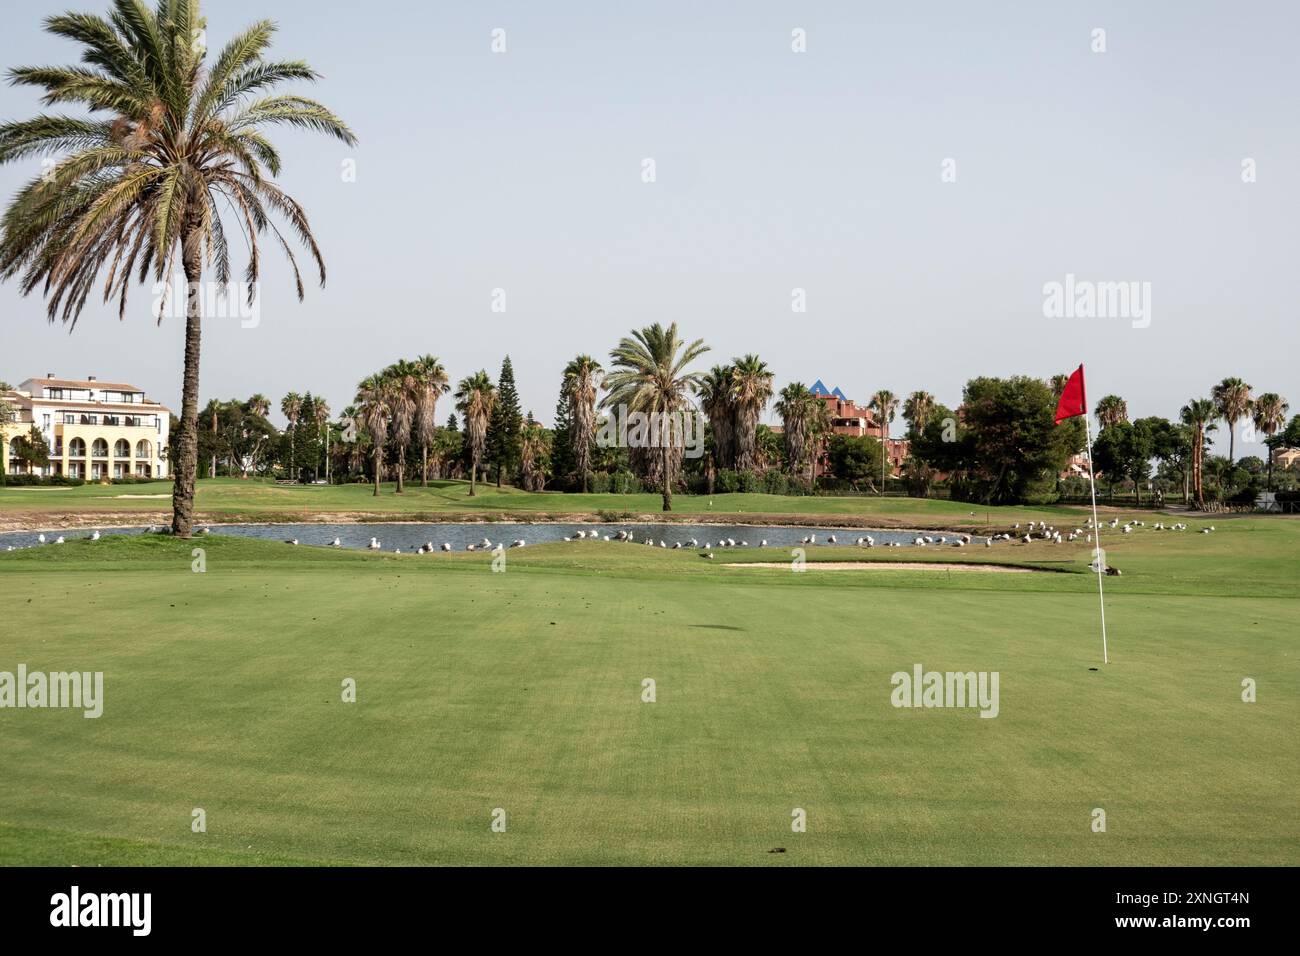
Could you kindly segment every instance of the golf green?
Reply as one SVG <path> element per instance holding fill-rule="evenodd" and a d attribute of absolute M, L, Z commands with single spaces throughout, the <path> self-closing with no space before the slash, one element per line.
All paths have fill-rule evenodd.
<path fill-rule="evenodd" d="M 487 554 L 388 555 L 352 553 L 230 538 L 109 537 L 0 555 L 0 670 L 104 672 L 103 716 L 89 720 L 77 709 L 0 709 L 0 864 L 1070 864 L 1295 864 L 1300 861 L 1300 654 L 1300 521 L 1231 518 L 1209 534 L 1138 529 L 1107 548 L 1122 577 L 1106 578 L 1111 664 L 1102 665 L 1096 587 L 1082 543 L 907 552 L 905 559 L 1006 562 L 1053 572 L 994 574 L 925 570 L 817 571 L 817 561 L 901 559 L 883 549 L 808 548 L 809 571 L 729 568 L 731 561 L 788 562 L 789 552 L 751 549 L 703 561 L 698 554 L 604 543 L 558 544 L 509 551 L 501 574 Z M 977 707 L 894 707 L 892 674 L 923 670 L 998 673 L 997 717 L 983 720 Z M 202 809 L 206 832 L 193 831 L 194 810 Z"/>

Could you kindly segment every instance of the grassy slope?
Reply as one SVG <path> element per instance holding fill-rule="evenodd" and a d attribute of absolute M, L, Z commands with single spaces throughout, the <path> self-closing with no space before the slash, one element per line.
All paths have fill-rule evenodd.
<path fill-rule="evenodd" d="M 1098 671 L 1094 586 L 1083 549 L 1042 545 L 924 553 L 925 559 L 1039 562 L 1073 573 L 1032 575 L 736 570 L 681 552 L 599 543 L 559 544 L 510 553 L 507 574 L 491 574 L 486 555 L 376 556 L 222 538 L 205 539 L 208 573 L 190 573 L 190 544 L 157 538 L 81 542 L 0 556 L 0 591 L 23 596 L 0 627 L 0 668 L 105 670 L 106 714 L 94 722 L 69 711 L 0 711 L 6 786 L 0 789 L 0 862 L 19 863 L 967 863 L 1290 863 L 1300 861 L 1297 725 L 1300 522 L 1236 520 L 1213 535 L 1141 533 L 1114 541 L 1109 557 L 1127 573 L 1107 582 L 1114 664 Z M 1001 717 L 982 721 L 974 712 L 896 710 L 889 705 L 889 675 L 920 661 L 928 668 L 1001 671 Z M 488 814 L 499 805 L 510 814 L 507 834 L 491 834 Z M 809 833 L 790 833 L 790 809 L 808 809 Z M 1239 702 L 1243 676 L 1259 681 L 1259 703 Z M 1092 807 L 1107 809 L 1109 833 L 1088 831 Z M 208 834 L 189 833 L 190 810 L 207 809 Z M 339 682 L 357 679 L 359 703 L 339 703 Z M 639 703 L 641 678 L 657 679 L 658 703 Z M 846 557 L 842 549 L 811 549 L 810 560 Z"/>
<path fill-rule="evenodd" d="M 656 495 L 530 493 L 507 487 L 479 486 L 477 497 L 469 498 L 467 482 L 439 480 L 422 489 L 416 481 L 399 497 L 388 484 L 377 498 L 368 485 L 324 486 L 279 486 L 271 482 L 216 479 L 199 481 L 197 507 L 205 521 L 238 520 L 291 520 L 334 513 L 363 514 L 429 520 L 465 515 L 508 516 L 593 514 L 600 511 L 660 516 L 663 501 Z M 673 499 L 675 516 L 822 516 L 871 517 L 883 524 L 921 527 L 995 524 L 1034 520 L 1076 520 L 1078 508 L 982 508 L 959 502 L 905 498 L 835 497 L 792 497 L 752 494 L 708 496 L 679 495 Z M 135 485 L 0 489 L 0 519 L 22 515 L 28 527 L 47 525 L 63 514 L 118 514 L 170 512 L 170 482 L 154 482 Z"/>

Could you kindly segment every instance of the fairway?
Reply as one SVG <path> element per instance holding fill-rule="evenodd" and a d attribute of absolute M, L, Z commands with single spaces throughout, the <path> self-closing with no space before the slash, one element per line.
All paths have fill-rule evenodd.
<path fill-rule="evenodd" d="M 1214 534 L 1139 532 L 1106 543 L 1123 577 L 1106 579 L 1112 664 L 1101 665 L 1095 583 L 1082 545 L 908 551 L 905 560 L 1000 561 L 1054 573 L 978 574 L 907 570 L 793 574 L 786 568 L 738 568 L 678 552 L 599 542 L 547 545 L 508 552 L 505 573 L 493 573 L 489 554 L 381 556 L 213 536 L 189 543 L 160 536 L 113 538 L 0 554 L 0 669 L 103 671 L 104 716 L 86 720 L 78 710 L 0 710 L 0 864 L 814 864 L 1293 865 L 1300 861 L 1299 708 L 1300 521 L 1223 518 Z M 998 672 L 1001 698 L 995 720 L 969 708 L 894 708 L 890 675 L 919 664 L 927 670 Z M 885 560 L 894 554 L 811 547 L 807 560 Z M 725 561 L 789 562 L 787 550 L 729 553 Z M 1242 679 L 1256 681 L 1258 701 L 1242 702 Z M 807 832 L 791 832 L 794 809 L 806 810 Z M 194 573 L 192 547 L 205 549 L 206 571 Z M 342 702 L 344 679 L 356 680 L 356 703 Z M 205 811 L 207 832 L 191 832 L 194 809 Z M 1092 832 L 1095 809 L 1105 810 L 1106 832 Z M 645 679 L 654 680 L 655 702 L 642 702 Z M 505 810 L 505 833 L 491 827 L 496 809 Z"/>

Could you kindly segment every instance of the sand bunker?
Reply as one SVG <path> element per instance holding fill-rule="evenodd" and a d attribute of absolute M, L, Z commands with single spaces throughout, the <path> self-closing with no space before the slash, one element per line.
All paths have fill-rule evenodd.
<path fill-rule="evenodd" d="M 987 564 L 930 562 L 810 562 L 803 566 L 809 570 L 882 570 L 887 569 L 932 571 L 936 570 L 1015 573 L 1032 573 L 1033 569 L 1029 568 Z M 770 568 L 791 569 L 791 562 L 746 562 L 725 564 L 726 567 L 745 568 Z"/>

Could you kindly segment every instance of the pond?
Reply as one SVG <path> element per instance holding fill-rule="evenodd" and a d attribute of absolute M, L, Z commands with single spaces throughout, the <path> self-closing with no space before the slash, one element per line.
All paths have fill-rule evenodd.
<path fill-rule="evenodd" d="M 648 538 L 669 548 L 679 543 L 685 548 L 693 538 L 700 547 L 731 539 L 739 546 L 757 547 L 764 539 L 769 547 L 786 548 L 801 545 L 808 536 L 815 535 L 815 544 L 854 547 L 858 538 L 870 536 L 878 547 L 890 543 L 912 547 L 918 531 L 851 528 L 697 524 L 693 523 L 577 523 L 488 522 L 482 523 L 310 523 L 210 525 L 210 533 L 280 541 L 296 539 L 302 545 L 330 546 L 337 538 L 342 548 L 365 549 L 374 537 L 385 551 L 412 551 L 428 544 L 441 551 L 445 542 L 455 551 L 481 548 L 485 539 L 490 546 L 522 540 L 529 545 L 573 539 L 580 534 L 587 538 L 618 540 L 619 534 L 630 535 L 634 543 L 642 546 Z M 0 550 L 38 545 L 42 532 L 48 545 L 61 536 L 68 541 L 92 536 L 96 529 L 86 528 L 41 532 L 29 531 L 0 534 Z M 100 534 L 142 534 L 149 530 L 143 527 L 98 529 Z M 927 532 L 937 545 L 944 538 L 949 545 L 958 539 L 952 532 Z M 983 537 L 976 537 L 972 543 L 983 544 Z"/>

